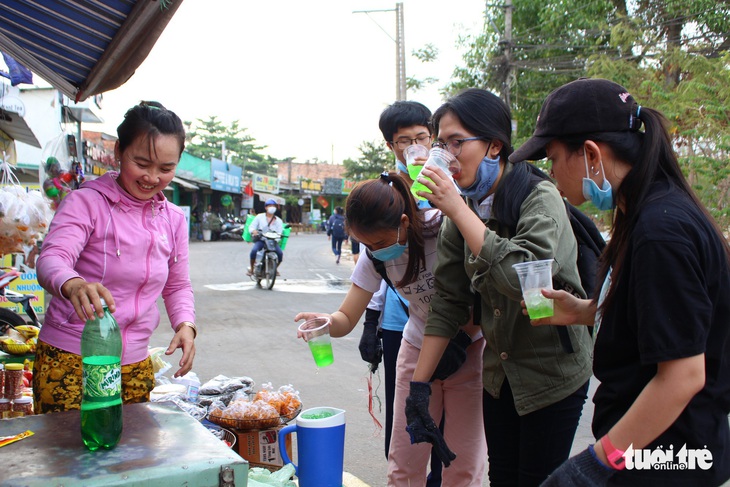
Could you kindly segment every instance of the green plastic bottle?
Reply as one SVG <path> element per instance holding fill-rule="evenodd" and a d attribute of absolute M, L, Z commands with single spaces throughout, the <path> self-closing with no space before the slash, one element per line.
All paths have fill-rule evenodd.
<path fill-rule="evenodd" d="M 120 440 L 122 432 L 121 366 L 122 341 L 120 330 L 116 321 L 102 299 L 104 318 L 96 316 L 86 322 L 82 335 L 81 349 L 83 373 L 81 413 L 81 434 L 83 442 L 90 451 L 114 448 Z"/>

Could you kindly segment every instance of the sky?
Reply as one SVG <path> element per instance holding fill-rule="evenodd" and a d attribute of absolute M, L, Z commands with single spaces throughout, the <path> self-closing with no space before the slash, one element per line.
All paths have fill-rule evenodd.
<path fill-rule="evenodd" d="M 340 163 L 347 158 L 357 159 L 360 155 L 358 148 L 364 141 L 383 141 L 377 122 L 381 111 L 396 99 L 395 1 L 357 0 L 184 0 L 146 60 L 123 86 L 104 94 L 103 107 L 104 124 L 84 126 L 113 134 L 127 109 L 141 100 L 156 100 L 175 112 L 185 121 L 206 120 L 213 115 L 227 125 L 236 120 L 259 145 L 267 146 L 261 153 L 280 159 L 294 157 L 295 162 L 315 160 Z M 429 89 L 408 93 L 408 99 L 422 102 L 433 111 L 443 102 L 437 90 L 448 82 L 455 66 L 462 60 L 456 39 L 461 35 L 482 30 L 485 2 L 478 0 L 403 0 L 407 76 L 439 78 L 438 82 Z M 438 61 L 424 64 L 411 55 L 412 50 L 424 47 L 429 42 L 439 49 Z M 393 10 L 367 14 L 352 12 L 361 10 Z"/>

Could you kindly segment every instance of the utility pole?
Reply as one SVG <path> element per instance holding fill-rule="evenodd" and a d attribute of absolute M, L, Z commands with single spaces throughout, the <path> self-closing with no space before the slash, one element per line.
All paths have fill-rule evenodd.
<path fill-rule="evenodd" d="M 404 22 L 404 16 L 403 3 L 399 2 L 396 5 L 396 49 L 397 95 L 397 100 L 401 101 L 405 101 L 407 98 L 406 73 L 405 60 Z"/>
<path fill-rule="evenodd" d="M 504 101 L 508 107 L 511 107 L 510 98 L 510 89 L 512 82 L 513 73 L 512 52 L 512 15 L 513 9 L 512 0 L 505 0 L 505 30 L 504 34 L 505 52 L 505 57 L 507 68 L 505 75 L 503 90 Z"/>
<path fill-rule="evenodd" d="M 352 13 L 364 13 L 369 16 L 370 13 L 379 12 L 396 12 L 396 38 L 394 39 L 389 33 L 373 20 L 388 37 L 395 42 L 396 46 L 396 101 L 406 100 L 407 95 L 405 59 L 404 22 L 404 12 L 402 3 L 398 2 L 395 9 L 364 10 L 356 11 Z"/>

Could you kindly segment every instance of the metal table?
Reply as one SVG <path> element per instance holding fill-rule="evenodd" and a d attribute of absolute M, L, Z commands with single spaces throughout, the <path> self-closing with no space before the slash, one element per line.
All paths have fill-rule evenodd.
<path fill-rule="evenodd" d="M 82 442 L 80 432 L 80 411 L 72 411 L 0 420 L 0 436 L 10 436 L 29 430 L 33 431 L 33 436 L 0 448 L 0 486 L 54 487 L 99 486 L 151 486 L 159 487 L 176 486 L 247 486 L 248 463 L 224 444 L 197 421 L 170 402 L 123 405 L 123 433 L 120 443 L 112 450 L 88 451 Z"/>

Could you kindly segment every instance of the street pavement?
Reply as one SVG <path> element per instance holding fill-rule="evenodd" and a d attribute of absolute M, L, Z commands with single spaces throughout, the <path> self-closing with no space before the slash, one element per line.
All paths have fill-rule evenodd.
<path fill-rule="evenodd" d="M 341 263 L 336 265 L 326 234 L 291 234 L 285 252 L 280 274 L 272 290 L 259 289 L 245 274 L 252 244 L 238 241 L 190 242 L 191 278 L 195 294 L 198 334 L 194 370 L 203 383 L 219 374 L 231 377 L 248 376 L 254 380 L 257 388 L 268 382 L 275 387 L 290 384 L 299 392 L 304 407 L 329 406 L 346 410 L 345 470 L 371 487 L 385 487 L 386 465 L 383 433 L 376 426 L 368 411 L 368 365 L 361 360 L 358 349 L 361 327 L 357 327 L 350 335 L 333 341 L 335 361 L 333 365 L 318 370 L 305 343 L 297 338 L 294 317 L 299 311 L 331 312 L 336 311 L 349 287 L 349 278 L 354 265 L 348 246 L 343 252 Z M 573 447 L 575 454 L 592 442 L 590 427 L 592 403 L 588 398 Z M 151 347 L 166 347 L 172 337 L 169 321 L 161 303 L 162 321 L 151 341 Z M 375 376 L 372 383 L 377 396 L 384 400 L 382 376 Z M 372 409 L 376 418 L 384 424 L 384 409 L 380 411 L 376 399 Z M 175 371 L 181 356 L 178 350 L 169 360 Z"/>

